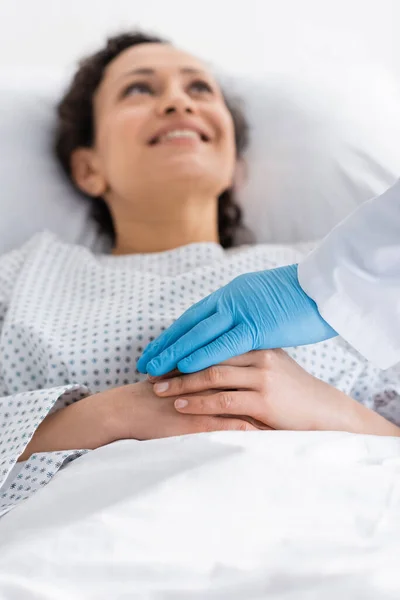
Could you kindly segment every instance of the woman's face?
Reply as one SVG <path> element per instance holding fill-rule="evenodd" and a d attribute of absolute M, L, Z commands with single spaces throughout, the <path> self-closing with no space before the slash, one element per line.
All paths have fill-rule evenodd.
<path fill-rule="evenodd" d="M 169 45 L 152 43 L 135 46 L 126 50 L 109 64 L 94 99 L 95 134 L 94 147 L 90 151 L 90 167 L 79 167 L 80 156 L 78 150 L 73 158 L 73 170 L 78 174 L 78 186 L 86 176 L 85 191 L 93 195 L 117 194 L 123 200 L 165 192 L 183 191 L 218 195 L 232 184 L 236 156 L 233 122 L 218 85 L 208 69 L 197 59 Z M 74 162 L 78 164 L 78 168 L 74 170 Z"/>

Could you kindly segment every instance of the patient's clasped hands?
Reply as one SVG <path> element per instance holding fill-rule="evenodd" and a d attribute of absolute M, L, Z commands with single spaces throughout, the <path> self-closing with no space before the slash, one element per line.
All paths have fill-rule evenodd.
<path fill-rule="evenodd" d="M 229 417 L 229 424 L 235 424 L 235 428 L 245 429 L 336 430 L 366 433 L 370 427 L 383 426 L 383 421 L 389 427 L 394 427 L 377 415 L 345 394 L 309 374 L 282 350 L 251 351 L 250 352 L 199 372 L 191 374 L 180 374 L 176 372 L 159 378 L 150 377 L 155 394 L 163 398 L 170 397 L 174 399 L 175 410 L 188 416 L 198 416 Z M 231 419 L 245 419 L 240 427 Z"/>
<path fill-rule="evenodd" d="M 146 440 L 197 433 L 228 430 L 251 431 L 263 429 L 298 430 L 330 430 L 379 435 L 400 436 L 400 429 L 379 415 L 335 388 L 309 374 L 282 350 L 260 350 L 247 353 L 201 371 L 190 374 L 182 374 L 176 371 L 158 378 L 106 390 L 85 398 L 47 416 L 37 430 L 19 460 L 25 460 L 34 453 L 80 447 L 93 449 L 121 439 Z"/>

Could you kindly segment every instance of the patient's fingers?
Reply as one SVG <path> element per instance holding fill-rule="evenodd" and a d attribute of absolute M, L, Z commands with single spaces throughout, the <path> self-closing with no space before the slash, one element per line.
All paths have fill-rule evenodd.
<path fill-rule="evenodd" d="M 263 349 L 259 350 L 253 350 L 222 362 L 219 364 L 241 367 L 247 367 L 252 366 L 258 368 L 269 368 L 279 360 L 283 356 L 287 358 L 286 353 L 280 349 L 270 349 L 266 350 Z"/>
<path fill-rule="evenodd" d="M 200 430 L 204 432 L 211 431 L 225 431 L 229 430 L 238 431 L 256 431 L 260 429 L 248 421 L 243 419 L 226 417 L 215 417 L 213 420 L 208 417 L 204 422 L 204 426 L 202 422 L 199 422 Z"/>
<path fill-rule="evenodd" d="M 242 368 L 226 365 L 217 365 L 205 370 L 191 374 L 175 376 L 167 380 L 157 381 L 153 387 L 155 393 L 160 396 L 164 397 L 201 392 L 212 389 L 243 389 L 252 390 L 260 388 L 258 384 L 261 376 L 260 370 L 253 367 Z"/>
<path fill-rule="evenodd" d="M 261 430 L 268 430 L 273 431 L 274 429 L 261 421 L 245 415 L 240 415 L 240 419 L 248 421 L 248 422 L 256 427 L 256 429 Z"/>
<path fill-rule="evenodd" d="M 175 401 L 174 406 L 179 412 L 200 415 L 234 415 L 236 416 L 245 415 L 261 421 L 260 408 L 260 396 L 257 392 L 237 391 L 224 391 L 212 395 L 194 396 L 179 398 Z"/>
<path fill-rule="evenodd" d="M 180 371 L 178 369 L 174 369 L 174 370 L 164 375 L 157 376 L 153 376 L 149 374 L 148 375 L 148 381 L 151 383 L 156 383 L 156 382 L 175 377 L 180 375 Z"/>

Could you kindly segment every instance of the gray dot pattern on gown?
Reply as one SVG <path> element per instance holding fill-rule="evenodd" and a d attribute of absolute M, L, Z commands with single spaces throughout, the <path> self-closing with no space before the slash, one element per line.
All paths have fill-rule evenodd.
<path fill-rule="evenodd" d="M 136 363 L 143 349 L 191 305 L 245 272 L 268 269 L 299 261 L 303 253 L 293 247 L 272 245 L 245 246 L 226 251 L 214 243 L 191 244 L 167 252 L 124 256 L 96 255 L 83 247 L 64 244 L 48 231 L 35 236 L 21 248 L 0 258 L 0 516 L 48 482 L 61 466 L 85 453 L 86 449 L 34 454 L 13 477 L 16 461 L 46 415 L 96 392 L 141 381 L 146 378 L 136 370 Z M 398 407 L 399 374 L 379 371 L 370 365 L 342 340 L 338 339 L 316 345 L 290 349 L 288 353 L 307 371 L 349 394 L 393 420 L 399 420 Z"/>

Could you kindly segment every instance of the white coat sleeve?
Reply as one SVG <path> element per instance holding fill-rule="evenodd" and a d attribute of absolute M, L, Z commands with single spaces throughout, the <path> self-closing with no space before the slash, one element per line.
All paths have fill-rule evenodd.
<path fill-rule="evenodd" d="M 383 369 L 389 368 L 400 361 L 400 180 L 394 186 L 380 196 L 364 204 L 331 232 L 316 249 L 311 252 L 299 266 L 298 271 L 299 282 L 303 289 L 316 303 L 323 318 L 348 342 L 367 359 Z"/>
<path fill-rule="evenodd" d="M 0 517 L 21 501 L 27 498 L 37 490 L 47 484 L 62 465 L 85 453 L 85 448 L 60 452 L 36 453 L 20 466 L 16 464 L 19 457 L 25 449 L 37 428 L 49 412 L 89 395 L 91 391 L 77 383 L 48 389 L 35 389 L 15 394 L 9 394 L 2 372 L 2 350 L 0 345 Z M 0 342 L 2 328 L 13 288 L 30 249 L 29 241 L 25 246 L 0 258 Z"/>

